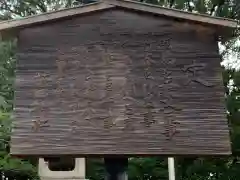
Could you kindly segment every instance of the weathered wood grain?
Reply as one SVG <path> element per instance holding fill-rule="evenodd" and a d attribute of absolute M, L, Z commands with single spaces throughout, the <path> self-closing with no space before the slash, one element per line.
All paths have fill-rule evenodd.
<path fill-rule="evenodd" d="M 174 21 L 156 17 L 119 10 L 112 10 L 69 20 L 23 29 L 19 34 L 16 88 L 15 97 L 15 115 L 14 126 L 11 143 L 11 153 L 17 155 L 74 155 L 79 156 L 112 154 L 137 155 L 225 155 L 230 153 L 229 133 L 224 105 L 224 93 L 222 81 L 220 62 L 217 45 L 213 34 L 199 35 L 199 30 L 195 31 L 191 28 L 177 28 Z"/>

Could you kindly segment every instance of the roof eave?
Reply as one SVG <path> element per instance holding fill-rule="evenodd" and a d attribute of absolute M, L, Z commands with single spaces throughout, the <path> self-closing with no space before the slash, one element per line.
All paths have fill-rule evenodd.
<path fill-rule="evenodd" d="M 64 18 L 66 18 L 77 15 L 88 13 L 90 12 L 103 10 L 112 8 L 115 6 L 110 4 L 99 2 L 95 2 L 97 3 L 93 3 L 72 8 L 49 12 L 38 15 L 30 16 L 24 18 L 11 20 L 0 22 L 0 31 L 1 37 L 5 37 L 5 35 L 10 33 L 14 31 L 19 28 L 27 27 L 31 25 L 40 24 L 38 23 L 48 22 Z"/>
<path fill-rule="evenodd" d="M 227 28 L 231 28 L 233 29 L 237 27 L 238 22 L 235 20 L 225 18 L 215 17 L 212 16 L 195 13 L 188 12 L 186 11 L 169 8 L 163 7 L 158 6 L 140 2 L 128 0 L 104 0 L 109 4 L 114 5 L 116 6 L 134 10 L 151 13 L 169 17 L 181 19 L 194 22 L 203 23 L 216 26 L 221 26 Z"/>

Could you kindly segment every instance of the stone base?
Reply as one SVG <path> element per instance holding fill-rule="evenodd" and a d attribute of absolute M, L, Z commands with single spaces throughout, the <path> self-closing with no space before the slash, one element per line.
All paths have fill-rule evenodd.
<path fill-rule="evenodd" d="M 71 171 L 51 171 L 48 166 L 48 162 L 44 161 L 44 159 L 40 157 L 39 162 L 38 171 L 40 179 L 43 180 L 86 180 L 85 177 L 85 158 L 76 158 L 75 161 L 75 168 Z"/>

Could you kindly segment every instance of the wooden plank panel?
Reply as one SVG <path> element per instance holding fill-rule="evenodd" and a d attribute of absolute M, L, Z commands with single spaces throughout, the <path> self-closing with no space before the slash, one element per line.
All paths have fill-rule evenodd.
<path fill-rule="evenodd" d="M 212 34 L 202 33 L 183 25 L 177 29 L 175 22 L 160 18 L 127 12 L 120 10 L 113 10 L 46 25 L 23 29 L 19 35 L 19 42 L 15 99 L 15 115 L 14 128 L 11 143 L 11 153 L 17 155 L 74 155 L 79 156 L 113 154 L 136 155 L 225 155 L 230 153 L 229 133 L 224 105 L 224 95 L 218 49 Z"/>

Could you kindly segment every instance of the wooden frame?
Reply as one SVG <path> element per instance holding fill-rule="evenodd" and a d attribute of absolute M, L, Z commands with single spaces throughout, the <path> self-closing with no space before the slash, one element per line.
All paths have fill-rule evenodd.
<path fill-rule="evenodd" d="M 11 153 L 15 155 L 40 155 L 44 156 L 61 155 L 88 156 L 123 155 L 127 156 L 156 155 L 226 155 L 231 153 L 230 149 L 229 130 L 227 123 L 224 104 L 224 93 L 217 42 L 215 35 L 216 29 L 211 26 L 203 26 L 211 31 L 199 30 L 199 23 L 187 22 L 180 22 L 173 19 L 119 8 L 112 9 L 51 23 L 44 24 L 22 29 L 18 35 L 18 60 L 15 96 L 15 114 L 14 129 L 11 140 Z"/>

